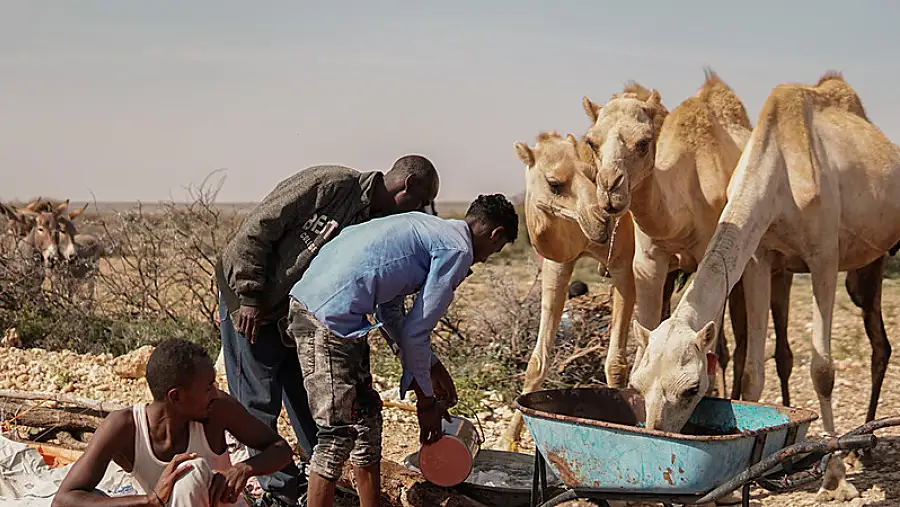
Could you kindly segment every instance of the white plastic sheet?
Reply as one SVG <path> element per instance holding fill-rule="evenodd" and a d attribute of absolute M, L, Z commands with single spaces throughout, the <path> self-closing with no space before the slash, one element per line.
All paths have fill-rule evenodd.
<path fill-rule="evenodd" d="M 49 507 L 60 484 L 72 465 L 54 468 L 49 467 L 38 452 L 30 446 L 0 436 L 0 504 L 4 507 Z M 103 478 L 96 488 L 111 496 L 143 494 L 141 488 L 133 478 L 114 462 L 110 462 Z"/>

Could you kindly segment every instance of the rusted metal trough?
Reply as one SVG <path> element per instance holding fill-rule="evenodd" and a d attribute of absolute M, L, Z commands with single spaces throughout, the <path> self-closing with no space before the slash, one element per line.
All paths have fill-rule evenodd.
<path fill-rule="evenodd" d="M 804 442 L 809 424 L 818 417 L 816 413 L 803 409 L 715 398 L 703 398 L 682 433 L 668 433 L 644 428 L 643 400 L 634 390 L 601 387 L 537 391 L 519 396 L 515 405 L 522 413 L 536 446 L 532 506 L 550 507 L 573 499 L 650 501 L 683 504 L 708 503 L 742 488 L 742 503 L 749 506 L 749 486 L 753 481 L 772 492 L 793 489 L 821 477 L 830 454 L 839 450 L 872 448 L 877 443 L 872 431 L 882 427 L 900 425 L 900 417 L 886 418 L 859 428 L 842 437 L 816 442 Z M 546 466 L 567 486 L 569 490 L 547 499 Z"/>

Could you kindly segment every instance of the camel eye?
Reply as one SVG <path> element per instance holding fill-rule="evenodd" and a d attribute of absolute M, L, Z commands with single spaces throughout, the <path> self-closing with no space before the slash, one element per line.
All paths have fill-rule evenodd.
<path fill-rule="evenodd" d="M 556 195 L 560 195 L 564 189 L 564 184 L 561 182 L 548 180 L 547 182 L 551 192 Z"/>
<path fill-rule="evenodd" d="M 649 138 L 645 138 L 640 141 L 635 145 L 636 149 L 641 156 L 646 155 L 649 149 L 651 140 Z"/>
<path fill-rule="evenodd" d="M 687 389 L 682 392 L 681 397 L 685 399 L 695 398 L 699 393 L 699 385 L 695 385 Z"/>

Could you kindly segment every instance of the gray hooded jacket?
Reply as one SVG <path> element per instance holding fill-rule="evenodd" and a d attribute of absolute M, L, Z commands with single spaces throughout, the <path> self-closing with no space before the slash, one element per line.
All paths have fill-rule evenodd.
<path fill-rule="evenodd" d="M 222 251 L 216 266 L 217 285 L 224 298 L 230 314 L 237 311 L 241 305 L 256 307 L 260 312 L 259 319 L 262 324 L 276 321 L 288 313 L 288 294 L 294 283 L 298 281 L 321 246 L 338 234 L 343 227 L 370 219 L 371 198 L 375 180 L 384 176 L 379 172 L 362 173 L 346 167 L 329 165 L 307 168 L 280 182 L 244 219 L 236 234 Z"/>

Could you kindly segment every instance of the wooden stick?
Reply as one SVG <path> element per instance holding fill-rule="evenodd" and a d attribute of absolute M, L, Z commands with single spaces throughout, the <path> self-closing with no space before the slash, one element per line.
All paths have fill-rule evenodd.
<path fill-rule="evenodd" d="M 78 407 L 90 409 L 100 413 L 108 414 L 116 410 L 128 408 L 128 406 L 111 402 L 99 401 L 87 398 L 61 393 L 35 392 L 0 389 L 0 398 L 19 400 L 28 400 L 39 401 L 48 400 L 73 405 Z"/>
<path fill-rule="evenodd" d="M 19 404 L 0 401 L 0 413 L 4 414 L 3 421 L 12 421 L 12 424 L 40 428 L 53 428 L 67 430 L 87 430 L 96 431 L 103 419 L 94 415 L 82 414 L 65 410 L 42 407 L 25 407 Z"/>
<path fill-rule="evenodd" d="M 411 471 L 401 464 L 382 458 L 381 463 L 382 505 L 389 507 L 488 507 L 481 503 L 452 488 L 445 488 L 434 485 L 429 482 L 421 475 Z M 345 466 L 338 484 L 344 487 L 355 488 L 355 478 L 351 467 L 348 462 Z"/>

